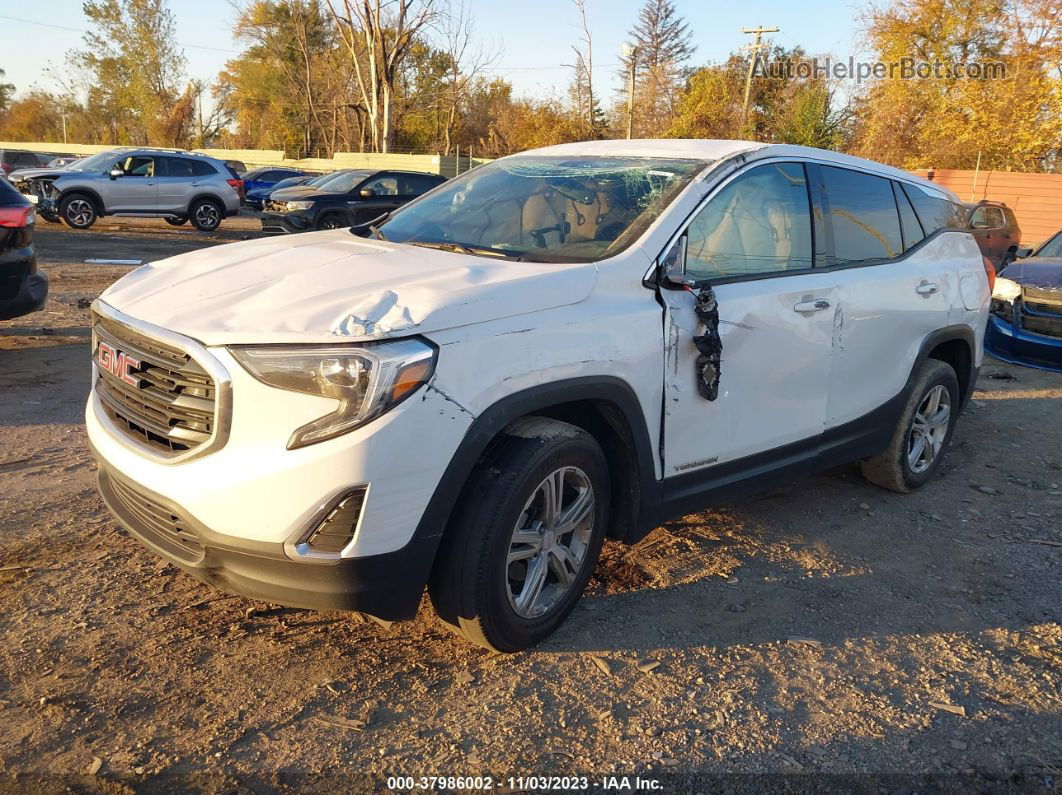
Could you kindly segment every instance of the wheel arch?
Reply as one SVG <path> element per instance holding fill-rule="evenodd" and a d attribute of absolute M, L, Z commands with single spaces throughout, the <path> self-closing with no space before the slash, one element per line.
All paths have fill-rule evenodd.
<path fill-rule="evenodd" d="M 912 377 L 926 359 L 935 359 L 945 362 L 955 370 L 959 383 L 963 408 L 973 391 L 976 380 L 975 354 L 976 340 L 973 329 L 965 325 L 953 325 L 932 333 L 924 340 L 912 373 Z"/>
<path fill-rule="evenodd" d="M 107 214 L 104 202 L 98 192 L 91 188 L 77 186 L 68 188 L 60 192 L 59 199 L 56 205 L 57 209 L 68 197 L 78 194 L 84 195 L 91 200 L 96 210 L 97 216 L 103 216 Z"/>
<path fill-rule="evenodd" d="M 186 208 L 186 215 L 191 218 L 192 209 L 196 203 L 203 200 L 207 200 L 216 205 L 224 216 L 226 210 L 225 203 L 215 194 L 207 192 L 203 192 L 193 196 L 189 201 Z"/>
<path fill-rule="evenodd" d="M 450 461 L 431 498 L 414 533 L 415 537 L 441 539 L 474 469 L 492 444 L 512 422 L 526 416 L 544 416 L 573 424 L 592 434 L 602 446 L 609 464 L 613 495 L 612 516 L 620 519 L 611 523 L 610 536 L 619 539 L 635 537 L 648 512 L 655 493 L 655 471 L 648 427 L 634 391 L 627 382 L 611 376 L 587 376 L 540 385 L 502 398 L 476 417 Z"/>

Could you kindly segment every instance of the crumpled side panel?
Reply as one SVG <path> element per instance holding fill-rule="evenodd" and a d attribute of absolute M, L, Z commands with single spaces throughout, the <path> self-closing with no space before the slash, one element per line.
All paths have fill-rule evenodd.
<path fill-rule="evenodd" d="M 722 343 L 719 331 L 719 320 L 718 303 L 711 285 L 703 285 L 695 294 L 695 314 L 705 327 L 704 334 L 693 337 L 693 343 L 699 353 L 695 363 L 697 388 L 700 395 L 707 400 L 714 401 L 718 396 L 721 362 Z"/>

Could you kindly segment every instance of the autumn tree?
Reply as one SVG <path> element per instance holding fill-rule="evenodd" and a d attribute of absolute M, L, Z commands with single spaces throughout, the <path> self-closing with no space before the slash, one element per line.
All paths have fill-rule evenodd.
<path fill-rule="evenodd" d="M 621 73 L 624 87 L 633 61 L 636 77 L 634 120 L 634 137 L 651 137 L 661 134 L 671 125 L 686 76 L 686 64 L 695 50 L 692 34 L 684 18 L 678 15 L 672 0 L 647 0 L 639 12 L 637 22 L 629 33 L 629 41 L 634 47 L 633 53 L 621 59 L 622 65 Z"/>
<path fill-rule="evenodd" d="M 15 91 L 15 86 L 10 83 L 2 82 L 5 74 L 4 70 L 0 69 L 0 114 L 3 114 L 8 108 Z"/>
<path fill-rule="evenodd" d="M 888 6 L 869 6 L 862 20 L 876 58 L 888 64 L 907 57 L 934 68 L 932 76 L 907 78 L 898 73 L 872 82 L 857 100 L 855 152 L 903 167 L 972 168 L 980 161 L 981 168 L 1012 170 L 1057 170 L 1062 149 L 1062 20 L 1056 0 L 901 0 Z M 1006 76 L 961 77 L 937 76 L 934 65 L 1002 64 Z"/>

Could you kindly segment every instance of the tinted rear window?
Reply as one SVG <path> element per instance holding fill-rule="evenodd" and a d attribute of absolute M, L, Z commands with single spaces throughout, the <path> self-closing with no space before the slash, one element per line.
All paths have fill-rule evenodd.
<path fill-rule="evenodd" d="M 945 198 L 927 193 L 917 186 L 909 184 L 902 184 L 903 189 L 913 205 L 916 213 L 927 236 L 941 229 L 955 228 L 962 229 L 966 227 L 965 218 L 966 214 L 964 209 L 959 205 Z"/>
<path fill-rule="evenodd" d="M 404 175 L 398 174 L 399 184 L 398 190 L 400 195 L 412 195 L 417 196 L 432 189 L 443 182 L 441 178 L 428 175 Z"/>
<path fill-rule="evenodd" d="M 884 178 L 842 168 L 821 167 L 829 203 L 834 235 L 835 256 L 839 265 L 870 260 L 889 259 L 900 255 L 903 249 L 898 212 L 890 181 Z"/>

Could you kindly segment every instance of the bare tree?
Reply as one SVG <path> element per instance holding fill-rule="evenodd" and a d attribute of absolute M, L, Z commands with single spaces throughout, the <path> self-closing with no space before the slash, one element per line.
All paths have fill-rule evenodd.
<path fill-rule="evenodd" d="M 593 82 L 593 54 L 592 35 L 589 27 L 585 4 L 585 0 L 573 0 L 579 13 L 582 32 L 582 46 L 573 45 L 572 48 L 576 56 L 576 62 L 571 65 L 574 71 L 571 94 L 580 115 L 584 115 L 590 138 L 596 138 L 603 121 L 600 107 L 594 93 Z"/>
<path fill-rule="evenodd" d="M 442 49 L 447 57 L 448 66 L 447 83 L 445 90 L 447 107 L 443 128 L 443 154 L 450 154 L 461 105 L 467 98 L 469 90 L 481 73 L 497 60 L 500 55 L 500 48 L 485 50 L 482 43 L 473 48 L 474 32 L 474 19 L 462 0 L 459 4 L 448 3 L 446 10 L 440 16 L 438 27 L 442 40 Z"/>
<path fill-rule="evenodd" d="M 341 9 L 336 8 L 337 0 L 328 0 L 328 6 L 351 57 L 374 151 L 389 152 L 394 136 L 392 115 L 395 92 L 402 67 L 420 33 L 436 20 L 435 0 L 338 0 Z"/>

